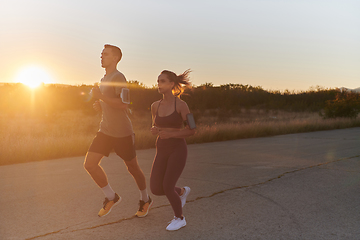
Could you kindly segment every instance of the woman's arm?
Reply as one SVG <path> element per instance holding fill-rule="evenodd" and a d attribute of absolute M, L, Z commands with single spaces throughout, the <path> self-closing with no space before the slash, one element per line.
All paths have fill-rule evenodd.
<path fill-rule="evenodd" d="M 153 135 L 155 135 L 159 133 L 159 127 L 158 129 L 155 125 L 155 122 L 154 122 L 159 102 L 158 101 L 154 102 L 151 106 L 152 122 L 152 128 L 150 130 Z"/>
<path fill-rule="evenodd" d="M 159 136 L 161 139 L 176 138 L 185 138 L 194 135 L 196 133 L 195 129 L 190 129 L 187 127 L 184 128 L 178 131 L 169 131 L 163 130 L 165 131 L 159 131 Z"/>

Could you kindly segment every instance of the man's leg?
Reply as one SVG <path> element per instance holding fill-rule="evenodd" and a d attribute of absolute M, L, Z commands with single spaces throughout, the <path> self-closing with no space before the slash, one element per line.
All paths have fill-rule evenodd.
<path fill-rule="evenodd" d="M 145 190 L 146 190 L 146 183 L 145 176 L 138 163 L 137 158 L 138 157 L 134 157 L 132 160 L 128 161 L 124 161 L 130 174 L 132 175 L 140 191 Z"/>
<path fill-rule="evenodd" d="M 111 187 L 108 183 L 108 180 L 105 172 L 101 166 L 100 167 L 100 162 L 103 157 L 103 155 L 99 153 L 89 152 L 88 152 L 85 159 L 84 166 L 86 170 L 90 175 L 95 182 L 102 190 L 106 198 L 110 199 L 108 200 L 113 200 L 115 197 L 115 193 Z"/>
<path fill-rule="evenodd" d="M 101 153 L 88 152 L 85 158 L 84 165 L 85 170 L 86 170 L 95 182 L 100 188 L 102 188 L 108 185 L 108 180 L 106 175 L 102 167 L 99 165 L 103 156 Z"/>
<path fill-rule="evenodd" d="M 132 160 L 128 161 L 124 161 L 130 174 L 132 175 L 140 191 L 141 200 L 139 202 L 139 210 L 134 214 L 138 217 L 146 217 L 153 203 L 152 199 L 148 195 L 146 187 L 146 183 L 145 176 L 143 172 L 138 164 L 137 157 L 134 157 Z"/>
<path fill-rule="evenodd" d="M 100 165 L 100 162 L 103 157 L 103 155 L 98 153 L 90 152 L 88 152 L 85 159 L 84 166 L 86 170 L 90 175 L 95 182 L 101 189 L 106 197 L 104 202 L 103 204 L 103 208 L 99 211 L 98 216 L 101 217 L 106 216 L 111 211 L 112 207 L 120 203 L 121 199 L 113 190 L 109 184 L 108 183 L 107 177 L 103 169 Z"/>

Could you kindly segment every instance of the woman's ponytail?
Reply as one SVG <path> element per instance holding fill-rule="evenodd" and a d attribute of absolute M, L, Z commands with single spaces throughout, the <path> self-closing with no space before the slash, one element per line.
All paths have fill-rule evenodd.
<path fill-rule="evenodd" d="M 166 70 L 162 71 L 161 74 L 166 74 L 170 81 L 175 83 L 173 89 L 173 94 L 176 96 L 180 96 L 184 91 L 184 87 L 188 87 L 191 86 L 190 80 L 189 79 L 189 75 L 191 71 L 190 69 L 187 69 L 185 72 L 179 75 L 177 75 L 173 72 Z"/>

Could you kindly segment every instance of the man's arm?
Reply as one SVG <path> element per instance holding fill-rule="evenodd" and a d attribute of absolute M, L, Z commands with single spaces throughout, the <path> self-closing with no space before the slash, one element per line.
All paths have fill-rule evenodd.
<path fill-rule="evenodd" d="M 100 90 L 98 86 L 94 86 L 92 89 L 93 97 L 103 101 L 105 103 L 114 108 L 119 109 L 125 109 L 129 106 L 127 104 L 123 103 L 121 98 L 120 97 L 116 97 L 114 98 L 108 97 L 104 95 L 100 92 Z"/>
<path fill-rule="evenodd" d="M 101 105 L 99 100 L 96 100 L 93 104 L 93 109 L 98 112 L 101 112 L 102 110 Z"/>

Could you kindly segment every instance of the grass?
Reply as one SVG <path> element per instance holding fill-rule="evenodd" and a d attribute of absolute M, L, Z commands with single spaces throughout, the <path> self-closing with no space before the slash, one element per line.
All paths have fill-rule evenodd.
<path fill-rule="evenodd" d="M 0 165 L 19 163 L 75 156 L 84 156 L 97 130 L 100 119 L 100 115 L 90 115 L 80 111 L 67 111 L 48 118 L 29 118 L 25 116 L 16 116 L 12 117 L 0 116 Z M 245 138 L 264 137 L 284 134 L 326 130 L 356 127 L 360 127 L 360 119 L 323 119 L 316 113 L 301 113 L 274 111 L 251 110 L 241 111 L 234 113 L 213 110 L 200 113 L 194 112 L 198 127 L 195 135 L 187 139 L 187 143 L 200 143 Z M 144 149 L 154 147 L 156 137 L 150 134 L 151 121 L 150 112 L 136 112 L 131 116 L 136 138 L 136 149 Z"/>
<path fill-rule="evenodd" d="M 78 112 L 70 112 L 57 115 L 57 116 L 51 119 L 33 119 L 21 116 L 10 118 L 1 118 L 0 131 L 0 165 L 27 162 L 39 160 L 51 159 L 65 157 L 84 155 L 93 137 L 97 127 L 97 122 L 94 117 L 86 116 Z"/>
<path fill-rule="evenodd" d="M 200 118 L 197 134 L 187 139 L 188 144 L 197 143 L 232 140 L 237 139 L 263 137 L 295 133 L 299 133 L 317 131 L 358 127 L 360 126 L 360 119 L 339 118 L 335 119 L 324 119 L 317 113 L 313 113 L 303 112 L 299 113 L 289 112 L 281 112 L 277 111 L 269 112 L 252 110 L 245 113 L 235 115 L 218 123 L 215 117 L 204 117 Z"/>

